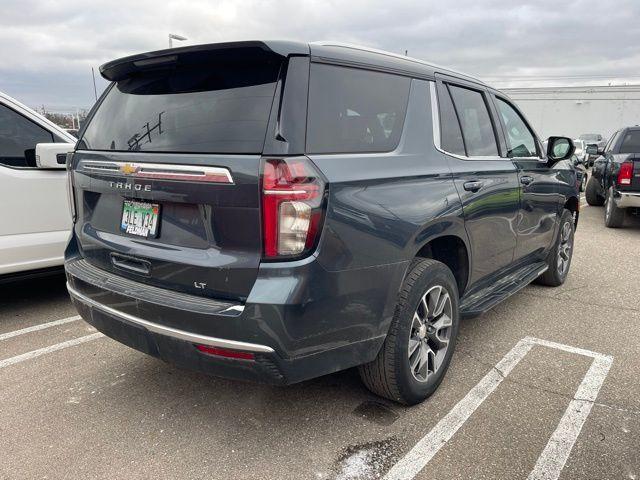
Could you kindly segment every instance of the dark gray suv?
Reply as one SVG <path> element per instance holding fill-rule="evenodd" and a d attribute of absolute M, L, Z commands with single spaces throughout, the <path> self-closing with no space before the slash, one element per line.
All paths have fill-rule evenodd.
<path fill-rule="evenodd" d="M 187 47 L 143 54 L 112 61 L 101 67 L 101 75 L 112 83 L 95 106 L 68 161 L 75 225 L 65 256 L 70 296 L 83 318 L 105 334 L 125 344 L 178 365 L 216 375 L 286 384 L 358 366 L 364 383 L 375 393 L 408 404 L 420 402 L 436 390 L 451 360 L 461 317 L 479 315 L 534 280 L 553 286 L 563 284 L 569 269 L 579 205 L 571 139 L 551 136 L 547 153 L 520 111 L 506 96 L 475 79 L 405 57 L 345 45 L 280 42 L 241 42 Z"/>

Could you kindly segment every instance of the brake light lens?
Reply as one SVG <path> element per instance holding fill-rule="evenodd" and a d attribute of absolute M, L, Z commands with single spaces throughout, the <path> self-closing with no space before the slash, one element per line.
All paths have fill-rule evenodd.
<path fill-rule="evenodd" d="M 323 214 L 325 183 L 311 161 L 305 157 L 290 157 L 292 158 L 265 159 L 263 163 L 262 184 L 263 231 L 264 253 L 265 258 L 288 257 L 301 255 L 311 250 L 316 244 L 320 231 Z"/>
<path fill-rule="evenodd" d="M 617 179 L 617 185 L 631 185 L 632 181 L 633 173 L 633 162 L 625 162 L 621 164 Z"/>

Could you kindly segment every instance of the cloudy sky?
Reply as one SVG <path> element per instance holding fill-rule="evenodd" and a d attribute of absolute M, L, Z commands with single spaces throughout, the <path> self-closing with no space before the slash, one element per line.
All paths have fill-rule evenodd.
<path fill-rule="evenodd" d="M 97 67 L 108 60 L 135 53 L 167 48 L 169 31 L 189 37 L 186 44 L 252 39 L 338 40 L 403 53 L 475 75 L 497 87 L 581 84 L 640 83 L 640 0 L 541 0 L 522 2 L 515 0 L 419 0 L 413 1 L 365 0 L 239 0 L 233 1 L 173 0 L 2 0 L 0 23 L 0 90 L 33 107 L 45 106 L 52 111 L 90 107 L 94 99 L 90 67 L 96 68 L 99 94 L 106 84 L 97 74 Z"/>

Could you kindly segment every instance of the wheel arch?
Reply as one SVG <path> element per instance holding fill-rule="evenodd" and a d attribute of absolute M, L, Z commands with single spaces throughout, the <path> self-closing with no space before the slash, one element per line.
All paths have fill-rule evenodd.
<path fill-rule="evenodd" d="M 467 287 L 470 276 L 471 262 L 471 254 L 466 239 L 455 233 L 450 232 L 431 237 L 422 243 L 415 253 L 414 258 L 428 258 L 442 262 L 452 271 L 458 288 L 459 296 L 462 297 Z"/>

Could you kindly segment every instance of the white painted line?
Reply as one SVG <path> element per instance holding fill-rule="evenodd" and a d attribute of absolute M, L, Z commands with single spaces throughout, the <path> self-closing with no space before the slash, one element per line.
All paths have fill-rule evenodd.
<path fill-rule="evenodd" d="M 558 349 L 568 352 L 595 358 L 583 381 L 530 475 L 529 479 L 557 479 L 566 461 L 595 400 L 614 358 L 613 357 L 583 349 L 531 337 L 526 337 L 517 343 L 479 383 L 471 389 L 465 397 L 444 417 L 402 458 L 385 475 L 384 480 L 411 480 L 422 470 L 435 455 L 450 439 L 531 349 L 535 345 Z"/>
<path fill-rule="evenodd" d="M 14 337 L 37 331 L 56 326 L 61 325 L 75 321 L 79 320 L 82 317 L 78 316 L 75 316 L 66 318 L 37 325 L 18 330 L 13 331 L 2 334 L 0 334 L 0 341 L 8 339 Z"/>
<path fill-rule="evenodd" d="M 0 369 L 53 352 L 77 345 L 103 337 L 104 335 L 100 332 L 77 338 L 32 351 L 19 355 L 2 360 L 0 360 Z"/>
<path fill-rule="evenodd" d="M 530 350 L 534 344 L 521 339 L 503 358 L 476 386 L 472 388 L 466 396 L 424 437 L 397 463 L 389 471 L 383 479 L 388 480 L 409 480 L 414 478 L 434 456 L 450 439 L 471 415 L 500 384 L 509 373 Z"/>
<path fill-rule="evenodd" d="M 594 359 L 590 368 L 579 387 L 577 392 L 537 461 L 535 466 L 528 478 L 529 480 L 558 479 L 561 472 L 588 416 L 599 391 L 611 366 L 611 359 L 604 357 L 599 357 Z"/>

